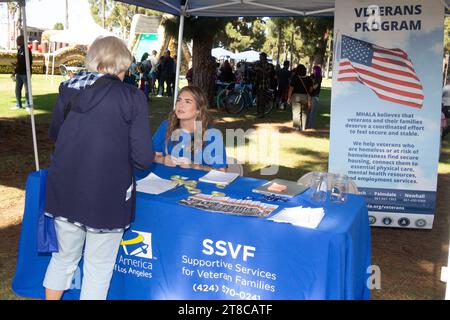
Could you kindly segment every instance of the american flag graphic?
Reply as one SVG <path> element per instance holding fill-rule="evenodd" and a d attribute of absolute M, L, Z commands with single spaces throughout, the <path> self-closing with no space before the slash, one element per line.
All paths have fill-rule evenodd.
<path fill-rule="evenodd" d="M 337 81 L 357 81 L 367 86 L 376 93 L 379 98 L 384 100 L 403 105 L 418 108 L 422 108 L 424 99 L 423 90 L 421 83 L 406 52 L 397 48 L 386 48 L 347 36 L 342 35 L 339 65 L 339 69 Z"/>

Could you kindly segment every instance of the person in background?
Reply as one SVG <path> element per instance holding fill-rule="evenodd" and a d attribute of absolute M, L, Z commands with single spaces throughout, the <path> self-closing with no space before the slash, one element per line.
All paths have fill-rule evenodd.
<path fill-rule="evenodd" d="M 23 35 L 19 35 L 16 40 L 17 48 L 16 62 L 14 71 L 15 79 L 15 88 L 16 106 L 10 109 L 13 110 L 18 110 L 22 108 L 22 89 L 25 85 L 25 109 L 28 113 L 30 104 L 29 99 L 28 84 L 26 70 L 25 52 L 24 37 Z M 30 75 L 31 77 L 32 64 L 33 60 L 32 57 L 32 53 L 31 49 L 27 48 L 29 53 L 30 63 Z"/>
<path fill-rule="evenodd" d="M 156 77 L 158 81 L 158 88 L 157 90 L 158 94 L 157 97 L 163 97 L 159 93 L 162 89 L 162 84 L 161 75 L 162 65 L 164 58 L 165 57 L 161 56 L 160 57 L 158 60 L 158 62 L 156 70 Z"/>
<path fill-rule="evenodd" d="M 157 51 L 153 49 L 152 54 L 149 59 L 151 63 L 150 78 L 150 93 L 152 94 L 156 94 L 155 89 L 155 84 L 157 77 L 157 66 L 158 64 Z"/>
<path fill-rule="evenodd" d="M 135 214 L 136 184 L 133 174 L 135 169 L 148 169 L 153 162 L 154 153 L 151 147 L 152 140 L 148 117 L 148 106 L 146 98 L 140 89 L 122 83 L 125 74 L 132 62 L 132 55 L 123 41 L 113 36 L 96 39 L 87 52 L 85 64 L 88 71 L 60 84 L 59 93 L 52 114 L 49 136 L 56 143 L 48 173 L 46 188 L 45 214 L 54 217 L 59 252 L 53 253 L 43 282 L 46 300 L 59 300 L 64 291 L 70 288 L 73 277 L 82 256 L 84 257 L 83 273 L 80 300 L 102 300 L 106 299 L 119 247 L 124 230 L 130 226 Z"/>
<path fill-rule="evenodd" d="M 174 71 L 175 63 L 173 59 L 170 55 L 170 50 L 166 50 L 164 57 L 161 63 L 161 73 L 160 77 L 161 81 L 161 85 L 159 87 L 158 97 L 162 97 L 164 93 L 164 86 L 166 86 L 166 92 L 168 97 L 172 97 L 172 86 L 171 84 L 174 77 L 173 72 Z"/>
<path fill-rule="evenodd" d="M 148 59 L 149 55 L 148 53 L 144 53 L 143 57 L 142 57 L 140 66 L 141 78 L 141 83 L 143 83 L 143 85 L 141 88 L 143 91 L 148 100 L 149 100 L 149 96 L 151 92 L 151 87 L 150 89 L 151 84 L 151 80 L 150 73 L 152 68 L 152 64 L 150 60 Z"/>
<path fill-rule="evenodd" d="M 139 75 L 139 73 L 137 71 L 137 66 L 135 58 L 133 56 L 133 61 L 130 67 L 125 74 L 123 82 L 126 83 L 133 85 L 133 86 L 137 86 L 137 75 Z"/>
<path fill-rule="evenodd" d="M 155 162 L 163 163 L 168 166 L 180 166 L 186 168 L 190 168 L 208 170 L 214 169 L 223 171 L 227 168 L 226 159 L 226 153 L 221 132 L 213 128 L 211 118 L 207 109 L 207 98 L 204 92 L 201 88 L 194 86 L 186 86 L 180 90 L 177 99 L 175 109 L 169 115 L 168 120 L 163 121 L 153 137 L 153 148 L 155 151 Z"/>
<path fill-rule="evenodd" d="M 230 64 L 228 60 L 225 60 L 220 70 L 218 78 L 219 81 L 227 83 L 230 83 L 235 81 L 235 77 L 232 69 Z"/>
<path fill-rule="evenodd" d="M 269 63 L 269 88 L 275 92 L 276 93 L 278 85 L 277 76 L 275 69 L 275 67 L 273 64 Z"/>
<path fill-rule="evenodd" d="M 290 86 L 288 96 L 288 102 L 292 105 L 293 121 L 293 127 L 297 130 L 305 130 L 306 128 L 307 117 L 309 109 L 308 102 L 308 97 L 312 90 L 313 86 L 313 82 L 310 77 L 306 75 L 306 68 L 303 64 L 299 64 L 293 72 L 290 82 Z"/>
<path fill-rule="evenodd" d="M 284 61 L 283 66 L 277 73 L 278 88 L 280 100 L 280 108 L 285 110 L 287 106 L 289 87 L 289 82 L 291 75 L 291 71 L 289 70 L 290 62 L 288 61 Z"/>
<path fill-rule="evenodd" d="M 267 54 L 263 52 L 260 55 L 260 60 L 256 62 L 254 66 L 255 76 L 255 85 L 254 89 L 256 94 L 257 118 L 263 118 L 265 114 L 265 107 L 267 102 L 266 99 L 266 92 L 270 85 L 270 80 L 271 70 L 268 63 L 267 58 Z"/>
<path fill-rule="evenodd" d="M 143 92 L 145 89 L 145 81 L 142 72 L 142 66 L 144 61 L 147 60 L 148 56 L 148 53 L 146 52 L 142 55 L 141 59 L 137 65 L 137 67 L 140 73 L 140 82 L 139 87 Z"/>
<path fill-rule="evenodd" d="M 317 113 L 319 100 L 319 96 L 321 88 L 322 78 L 322 70 L 320 66 L 316 65 L 313 68 L 313 72 L 310 77 L 312 79 L 313 83 L 313 88 L 310 94 L 311 98 L 311 106 L 308 114 L 307 119 L 306 129 L 314 129 L 314 124 Z"/>
<path fill-rule="evenodd" d="M 177 60 L 177 55 L 174 55 L 173 60 L 174 61 L 172 75 L 171 81 L 171 85 L 172 93 L 176 92 L 175 91 L 176 78 Z"/>

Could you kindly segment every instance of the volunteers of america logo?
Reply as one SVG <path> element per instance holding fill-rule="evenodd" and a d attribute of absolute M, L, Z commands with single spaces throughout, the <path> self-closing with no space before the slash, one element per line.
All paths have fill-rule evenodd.
<path fill-rule="evenodd" d="M 124 253 L 128 256 L 140 257 L 149 259 L 153 259 L 151 242 L 152 238 L 152 234 L 150 233 L 134 230 L 130 230 L 125 232 L 123 236 L 122 240 L 120 244 L 122 246 Z"/>

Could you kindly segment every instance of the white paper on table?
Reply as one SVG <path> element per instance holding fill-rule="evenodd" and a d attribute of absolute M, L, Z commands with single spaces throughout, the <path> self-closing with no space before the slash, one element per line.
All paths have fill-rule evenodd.
<path fill-rule="evenodd" d="M 141 192 L 152 194 L 159 194 L 171 190 L 177 186 L 177 182 L 161 178 L 153 173 L 151 173 L 143 179 L 136 181 L 137 188 L 136 186 L 136 191 Z"/>
<path fill-rule="evenodd" d="M 199 179 L 199 181 L 208 183 L 221 184 L 228 184 L 235 180 L 239 175 L 238 173 L 224 172 L 216 170 L 211 170 L 205 175 Z"/>
<path fill-rule="evenodd" d="M 277 214 L 267 219 L 275 222 L 279 222 L 290 223 L 294 225 L 309 228 L 316 229 L 322 220 L 325 213 L 323 208 L 304 208 L 300 206 L 298 207 L 286 208 Z"/>

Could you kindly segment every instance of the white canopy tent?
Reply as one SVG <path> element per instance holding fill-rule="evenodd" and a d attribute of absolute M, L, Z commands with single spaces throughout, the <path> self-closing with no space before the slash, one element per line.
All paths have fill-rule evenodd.
<path fill-rule="evenodd" d="M 249 62 L 254 62 L 259 60 L 259 58 L 260 52 L 253 50 L 248 50 L 250 51 L 245 51 L 235 54 L 235 60 L 241 60 Z M 269 57 L 267 58 L 270 60 L 273 58 Z"/>
<path fill-rule="evenodd" d="M 223 58 L 235 59 L 235 53 L 232 52 L 223 48 L 213 48 L 211 51 L 211 55 L 216 58 L 218 59 Z"/>
<path fill-rule="evenodd" d="M 55 57 L 56 54 L 57 56 L 56 43 L 65 43 L 77 45 L 88 45 L 92 44 L 95 39 L 101 36 L 116 36 L 115 34 L 104 29 L 94 23 L 77 26 L 64 30 L 62 30 L 56 34 L 52 35 L 49 39 L 50 43 L 53 43 L 53 45 L 49 45 L 49 51 L 46 55 L 46 76 L 48 73 L 48 69 L 50 57 L 52 58 L 52 84 L 53 84 Z"/>
<path fill-rule="evenodd" d="M 64 30 L 62 30 L 56 34 L 52 35 L 49 40 L 52 42 L 59 42 L 64 43 L 86 45 L 90 45 L 97 37 L 102 36 L 116 36 L 115 34 L 104 29 L 94 23 L 86 25 L 82 25 L 78 27 L 75 27 Z"/>
<path fill-rule="evenodd" d="M 260 60 L 259 59 L 260 52 L 253 50 L 247 50 L 249 51 L 244 51 L 236 54 L 235 57 L 236 60 L 243 60 L 248 62 L 252 62 Z"/>

